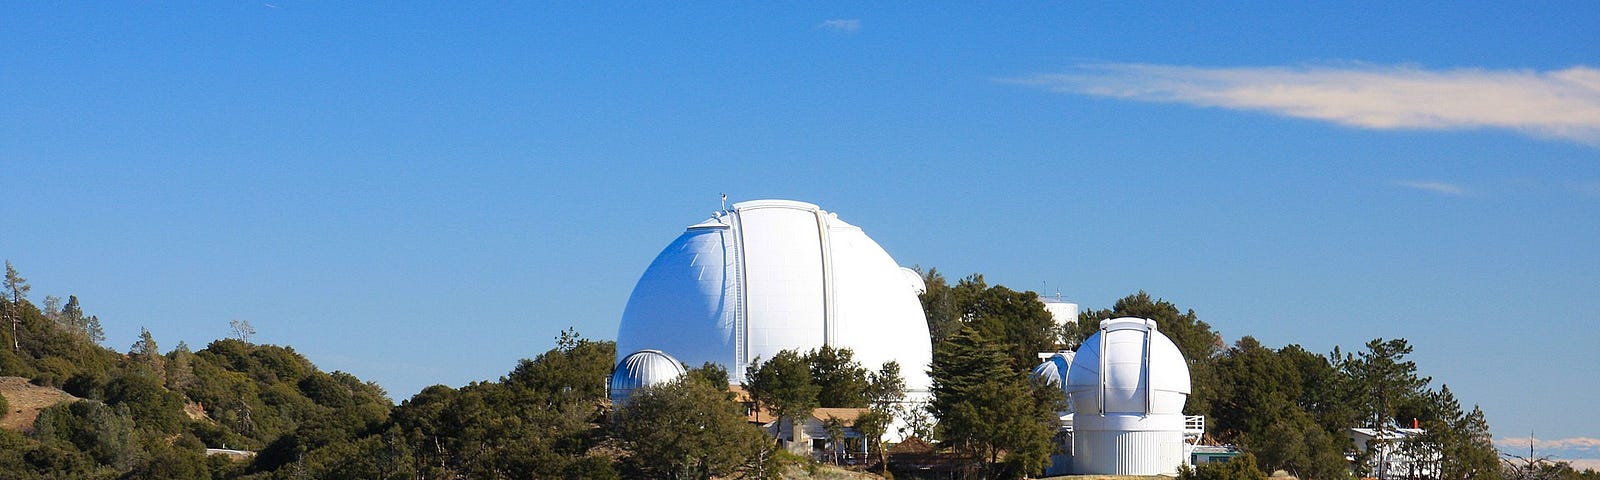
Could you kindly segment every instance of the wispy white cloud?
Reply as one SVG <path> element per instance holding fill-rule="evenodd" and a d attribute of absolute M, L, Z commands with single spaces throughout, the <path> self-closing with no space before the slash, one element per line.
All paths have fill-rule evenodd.
<path fill-rule="evenodd" d="M 1079 66 L 1065 73 L 1041 74 L 1002 80 L 1065 93 L 1265 112 L 1286 116 L 1327 121 L 1347 126 L 1375 129 L 1441 129 L 1497 128 L 1600 147 L 1600 69 L 1584 66 L 1549 71 L 1465 69 L 1429 70 L 1411 66 L 1378 66 L 1361 64 L 1338 66 L 1212 68 L 1187 66 L 1140 64 L 1097 64 Z"/>
<path fill-rule="evenodd" d="M 1569 462 L 1575 470 L 1582 471 L 1587 469 L 1600 470 L 1600 459 L 1594 458 L 1585 458 L 1581 459 L 1575 459 L 1569 460 Z"/>
<path fill-rule="evenodd" d="M 1600 439 L 1585 437 L 1576 437 L 1560 439 L 1531 439 L 1527 437 L 1503 437 L 1492 441 L 1496 446 L 1509 451 L 1525 451 L 1531 440 L 1536 450 L 1591 451 L 1600 453 Z"/>
<path fill-rule="evenodd" d="M 817 27 L 819 28 L 844 32 L 855 32 L 860 30 L 862 26 L 861 20 L 857 19 L 830 19 L 820 23 Z"/>
<path fill-rule="evenodd" d="M 1464 195 L 1469 192 L 1465 187 L 1455 184 L 1445 182 L 1433 181 L 1396 181 L 1392 184 L 1399 186 L 1437 194 L 1458 196 Z"/>

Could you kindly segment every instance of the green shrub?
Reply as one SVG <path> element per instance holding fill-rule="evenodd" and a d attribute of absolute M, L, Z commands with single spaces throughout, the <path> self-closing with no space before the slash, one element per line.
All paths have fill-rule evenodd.
<path fill-rule="evenodd" d="M 1179 471 L 1178 480 L 1265 480 L 1268 476 L 1257 467 L 1255 457 L 1247 452 L 1224 463 L 1206 463 L 1194 467 L 1182 466 Z"/>

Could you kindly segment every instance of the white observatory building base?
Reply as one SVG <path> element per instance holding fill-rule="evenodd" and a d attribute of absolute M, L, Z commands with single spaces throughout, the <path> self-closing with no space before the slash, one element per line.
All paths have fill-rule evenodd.
<path fill-rule="evenodd" d="M 1073 436 L 1074 470 L 1079 473 L 1093 473 L 1127 475 L 1147 475 L 1176 472 L 1176 467 L 1185 463 L 1184 440 L 1184 416 L 1171 414 L 1142 416 L 1135 414 L 1108 414 L 1104 416 L 1089 414 L 1075 415 Z"/>
<path fill-rule="evenodd" d="M 1126 317 L 1102 321 L 1100 331 L 1086 339 L 1071 361 L 1064 387 L 1072 410 L 1072 471 L 1078 474 L 1149 475 L 1174 474 L 1179 466 L 1186 463 L 1185 438 L 1186 417 L 1181 413 L 1191 386 L 1186 362 L 1174 343 L 1158 331 L 1154 320 Z"/>

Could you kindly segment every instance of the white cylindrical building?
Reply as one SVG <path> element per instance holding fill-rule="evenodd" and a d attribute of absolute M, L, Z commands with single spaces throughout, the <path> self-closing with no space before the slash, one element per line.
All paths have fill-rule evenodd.
<path fill-rule="evenodd" d="M 1079 305 L 1075 303 L 1063 301 L 1059 296 L 1055 297 L 1046 297 L 1042 295 L 1039 298 L 1058 326 L 1063 328 L 1070 324 L 1076 324 L 1079 313 Z"/>
<path fill-rule="evenodd" d="M 733 382 L 743 381 L 746 366 L 757 359 L 769 359 L 784 349 L 807 351 L 826 345 L 851 349 L 862 367 L 876 371 L 884 361 L 898 361 L 911 399 L 925 399 L 931 383 L 926 373 L 931 359 L 931 339 L 917 295 L 922 280 L 898 266 L 885 250 L 858 228 L 809 203 L 781 200 L 759 200 L 738 203 L 701 223 L 691 226 L 656 257 L 637 282 L 624 311 L 617 339 L 619 353 L 650 349 L 664 351 L 694 367 L 710 361 L 726 367 Z"/>
<path fill-rule="evenodd" d="M 1147 475 L 1173 474 L 1184 461 L 1184 417 L 1182 409 L 1191 388 L 1188 367 L 1175 343 L 1159 332 L 1153 320 L 1125 317 L 1102 321 L 1099 331 L 1084 341 L 1070 365 L 1065 386 L 1073 412 L 1073 471 L 1079 474 Z"/>

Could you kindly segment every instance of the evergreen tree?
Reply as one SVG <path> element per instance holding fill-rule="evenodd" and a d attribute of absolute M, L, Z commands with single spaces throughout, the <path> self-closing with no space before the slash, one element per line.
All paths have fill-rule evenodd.
<path fill-rule="evenodd" d="M 1386 340 L 1381 338 L 1367 342 L 1365 351 L 1346 359 L 1343 366 L 1346 373 L 1363 396 L 1360 405 L 1365 421 L 1374 428 L 1390 429 L 1402 404 L 1418 397 L 1431 378 L 1419 377 L 1415 363 L 1404 358 L 1414 350 L 1405 339 Z"/>
<path fill-rule="evenodd" d="M 879 370 L 870 374 L 867 382 L 866 399 L 870 408 L 886 411 L 891 411 L 904 401 L 906 388 L 899 363 L 891 360 L 883 363 Z"/>
<path fill-rule="evenodd" d="M 866 371 L 853 358 L 853 350 L 846 348 L 837 348 L 825 345 L 808 353 L 804 358 L 810 367 L 811 378 L 818 388 L 817 398 L 818 406 L 832 408 L 855 408 L 867 406 L 867 391 L 869 386 Z"/>
<path fill-rule="evenodd" d="M 1462 411 L 1459 403 L 1446 384 L 1436 392 L 1430 392 L 1426 395 L 1429 408 L 1426 419 L 1420 421 L 1424 432 L 1408 439 L 1401 447 L 1414 458 L 1433 459 L 1439 480 L 1457 480 L 1497 478 L 1501 474 L 1498 450 L 1492 445 L 1489 429 L 1482 411 L 1475 406 L 1470 413 Z"/>
<path fill-rule="evenodd" d="M 10 307 L 7 312 L 11 318 L 13 329 L 12 333 L 13 345 L 13 351 L 19 350 L 18 333 L 22 315 L 21 307 L 26 299 L 26 294 L 31 288 L 27 283 L 26 279 L 20 276 L 8 259 L 5 263 L 6 267 L 4 283 L 6 290 L 10 297 Z"/>
<path fill-rule="evenodd" d="M 55 316 L 57 321 L 68 331 L 81 335 L 90 341 L 97 344 L 104 341 L 104 334 L 98 317 L 85 314 L 76 295 L 70 295 L 65 305 L 61 307 Z"/>
<path fill-rule="evenodd" d="M 1379 337 L 1366 343 L 1366 350 L 1339 360 L 1340 366 L 1350 386 L 1354 387 L 1356 395 L 1354 400 L 1362 421 L 1379 433 L 1377 443 L 1367 449 L 1368 455 L 1378 452 L 1387 452 L 1384 438 L 1394 431 L 1399 411 L 1403 405 L 1414 402 L 1423 394 L 1425 385 L 1432 379 L 1417 376 L 1415 363 L 1404 358 L 1413 351 L 1405 339 L 1386 340 Z M 1387 458 L 1363 458 L 1358 460 L 1358 473 L 1387 477 L 1389 472 L 1369 470 L 1387 465 Z"/>
<path fill-rule="evenodd" d="M 782 350 L 764 363 L 757 359 L 747 366 L 744 387 L 759 408 L 764 407 L 780 418 L 796 424 L 809 415 L 813 409 L 818 407 L 818 396 L 820 389 L 812 380 L 810 366 L 806 359 L 792 350 Z M 795 440 L 792 432 L 789 441 Z"/>
<path fill-rule="evenodd" d="M 1056 412 L 1064 409 L 1065 400 L 1059 387 L 1031 383 L 1025 373 L 1011 368 L 1004 346 L 987 338 L 983 332 L 969 326 L 957 331 L 937 347 L 932 371 L 934 396 L 930 409 L 939 420 L 936 428 L 941 441 L 976 460 L 984 478 L 1017 478 L 1040 471 L 1048 464 L 1053 448 L 1052 438 L 1058 425 Z"/>
<path fill-rule="evenodd" d="M 1214 360 L 1218 377 L 1218 390 L 1209 413 L 1208 424 L 1212 434 L 1223 441 L 1234 443 L 1254 453 L 1259 466 L 1265 471 L 1284 470 L 1300 478 L 1330 480 L 1347 476 L 1347 464 L 1341 453 L 1346 450 L 1344 430 L 1351 424 L 1343 421 L 1331 426 L 1320 424 L 1311 409 L 1329 409 L 1321 396 L 1324 389 L 1319 383 L 1336 376 L 1326 360 L 1292 345 L 1277 351 L 1265 347 L 1247 335 Z"/>
<path fill-rule="evenodd" d="M 130 348 L 129 356 L 139 362 L 148 366 L 153 372 L 165 378 L 164 360 L 157 344 L 149 330 L 142 327 L 140 337 Z"/>
<path fill-rule="evenodd" d="M 869 455 L 877 456 L 882 465 L 887 469 L 887 459 L 883 448 L 882 439 L 888 432 L 889 427 L 906 413 L 902 403 L 905 398 L 905 385 L 898 362 L 892 360 L 883 363 L 879 370 L 869 374 L 866 396 L 869 411 L 858 417 L 855 424 L 869 442 Z M 908 436 L 908 432 L 902 432 L 902 436 Z"/>
<path fill-rule="evenodd" d="M 766 435 L 747 423 L 735 403 L 728 401 L 724 387 L 711 385 L 692 377 L 682 377 L 662 385 L 635 390 L 628 402 L 616 414 L 614 438 L 629 452 L 627 466 L 641 478 L 706 479 L 714 477 L 730 477 L 744 470 L 760 478 L 773 471 L 770 464 L 772 446 Z"/>
<path fill-rule="evenodd" d="M 191 351 L 185 342 L 180 342 L 167 356 L 165 377 L 169 388 L 182 392 L 186 392 L 197 384 L 197 380 L 194 371 L 195 353 Z"/>
<path fill-rule="evenodd" d="M 987 287 L 981 274 L 974 274 L 962 279 L 954 286 L 950 286 L 942 274 L 935 268 L 931 268 L 922 274 L 926 290 L 919 296 L 927 321 L 933 346 L 943 343 L 948 336 L 956 332 L 969 317 L 968 306 L 973 303 L 972 298 Z"/>
<path fill-rule="evenodd" d="M 4 284 L 11 303 L 15 305 L 19 305 L 26 300 L 27 293 L 31 290 L 31 286 L 28 285 L 27 280 L 20 275 L 9 261 L 5 262 L 6 268 Z"/>

